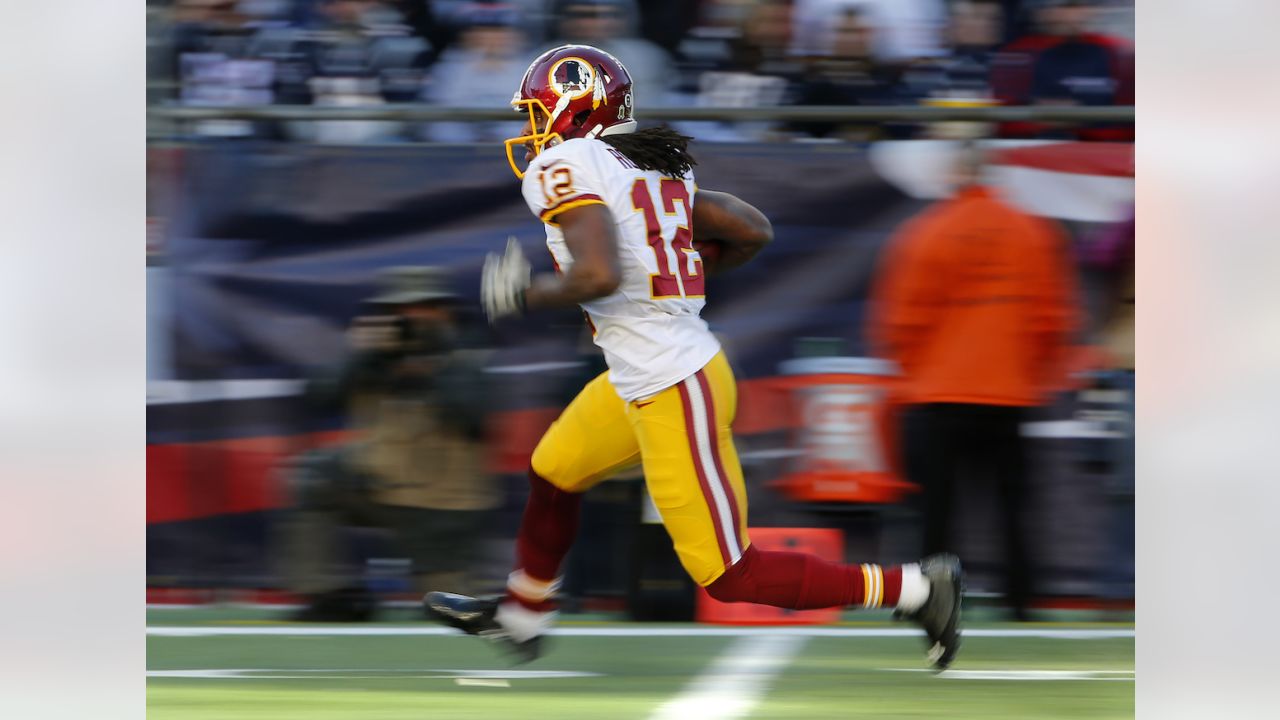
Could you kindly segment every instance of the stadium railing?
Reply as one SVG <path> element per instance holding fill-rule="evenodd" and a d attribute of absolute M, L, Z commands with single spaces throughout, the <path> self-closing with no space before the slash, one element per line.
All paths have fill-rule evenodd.
<path fill-rule="evenodd" d="M 1134 106 L 1092 107 L 1068 106 L 1020 106 L 952 107 L 907 105 L 894 106 L 653 107 L 645 109 L 642 117 L 647 120 L 749 122 L 753 121 L 912 122 L 972 122 L 1133 123 L 1135 116 Z M 182 128 L 183 123 L 206 120 L 324 121 L 346 120 L 486 122 L 519 120 L 509 108 L 477 107 L 448 107 L 426 104 L 400 104 L 359 107 L 330 107 L 306 105 L 228 106 L 224 107 L 148 106 L 148 137 L 158 137 Z"/>

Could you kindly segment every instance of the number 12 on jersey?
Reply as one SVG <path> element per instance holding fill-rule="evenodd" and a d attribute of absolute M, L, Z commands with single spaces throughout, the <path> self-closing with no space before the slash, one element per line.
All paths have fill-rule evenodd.
<path fill-rule="evenodd" d="M 702 263 L 692 246 L 691 205 L 687 187 L 680 179 L 662 178 L 659 185 L 664 214 L 668 216 L 676 215 L 676 201 L 681 201 L 684 220 L 677 225 L 673 238 L 665 238 L 653 201 L 648 182 L 645 178 L 639 178 L 633 183 L 632 196 L 634 210 L 643 213 L 647 234 L 647 241 L 655 253 L 658 273 L 651 275 L 651 294 L 654 299 L 700 297 L 705 296 L 705 280 Z M 673 256 L 676 268 L 671 268 Z"/>

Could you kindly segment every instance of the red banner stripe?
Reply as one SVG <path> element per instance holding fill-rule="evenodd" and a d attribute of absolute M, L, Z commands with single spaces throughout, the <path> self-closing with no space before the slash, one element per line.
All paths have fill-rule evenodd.
<path fill-rule="evenodd" d="M 1131 178 L 1135 176 L 1134 145 L 1129 143 L 1064 142 L 1053 144 L 1011 148 L 997 148 L 992 154 L 992 163 L 1017 166 L 1056 172 L 1099 176 Z"/>

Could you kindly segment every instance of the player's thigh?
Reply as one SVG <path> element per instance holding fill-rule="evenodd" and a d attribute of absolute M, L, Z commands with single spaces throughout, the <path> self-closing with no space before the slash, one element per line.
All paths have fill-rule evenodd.
<path fill-rule="evenodd" d="M 749 544 L 746 527 L 747 503 L 742 474 L 729 427 L 732 414 L 732 374 L 725 363 L 722 368 L 709 367 L 652 398 L 628 407 L 640 445 L 647 487 L 667 529 L 684 568 L 701 585 L 710 584 L 738 559 Z"/>
<path fill-rule="evenodd" d="M 531 464 L 533 471 L 557 487 L 570 492 L 582 492 L 619 471 L 639 463 L 639 447 L 632 427 L 627 417 L 625 404 L 603 373 L 589 382 L 544 434 L 533 454 Z"/>

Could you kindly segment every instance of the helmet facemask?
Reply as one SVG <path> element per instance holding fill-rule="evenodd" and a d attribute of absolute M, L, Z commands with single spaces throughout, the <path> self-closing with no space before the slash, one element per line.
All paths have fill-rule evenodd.
<path fill-rule="evenodd" d="M 536 98 L 518 98 L 512 101 L 513 109 L 527 116 L 526 134 L 504 140 L 507 158 L 511 168 L 518 178 L 523 178 L 524 172 L 517 164 L 514 153 L 517 146 L 524 147 L 530 146 L 534 157 L 541 153 L 547 145 L 564 141 L 560 133 L 551 131 L 553 116 L 542 101 Z"/>

